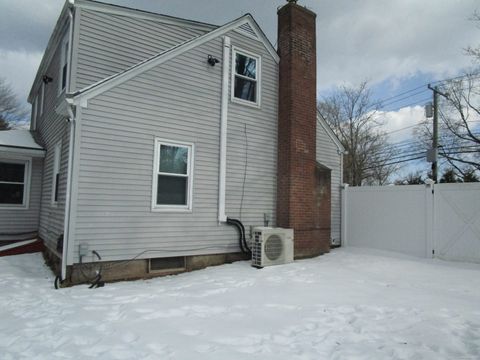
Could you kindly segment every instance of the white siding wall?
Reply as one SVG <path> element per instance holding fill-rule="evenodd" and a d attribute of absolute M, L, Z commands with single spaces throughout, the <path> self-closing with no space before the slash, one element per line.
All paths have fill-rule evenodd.
<path fill-rule="evenodd" d="M 43 115 L 37 119 L 37 131 L 40 133 L 46 153 L 44 161 L 40 219 L 39 236 L 45 241 L 45 245 L 52 250 L 55 250 L 58 238 L 64 231 L 64 218 L 67 176 L 67 169 L 69 138 L 69 133 L 68 124 L 64 118 L 55 112 L 55 108 L 62 100 L 64 96 L 59 96 L 58 92 L 60 76 L 60 54 L 59 49 L 57 49 L 48 68 L 47 74 L 54 80 L 45 86 L 45 103 Z M 51 203 L 51 196 L 53 188 L 53 180 L 52 176 L 53 172 L 54 152 L 55 145 L 61 141 L 62 145 L 60 173 L 59 188 L 59 198 L 58 203 L 55 207 Z"/>
<path fill-rule="evenodd" d="M 222 39 L 218 38 L 153 69 L 89 101 L 82 115 L 77 211 L 73 262 L 78 262 L 78 244 L 87 244 L 90 250 L 97 250 L 105 260 L 127 259 L 146 251 L 140 258 L 182 255 L 221 253 L 239 251 L 236 228 L 217 223 L 221 85 L 222 63 L 212 67 L 206 63 L 208 53 L 222 59 Z M 277 131 L 277 66 L 260 43 L 254 43 L 231 31 L 232 44 L 262 55 L 262 105 L 260 109 L 229 103 L 227 167 L 227 215 L 238 218 L 244 177 L 246 144 L 245 139 L 245 123 L 248 136 L 248 161 L 242 217 L 246 226 L 263 224 L 263 213 L 268 213 L 275 219 Z M 191 213 L 164 213 L 151 211 L 152 179 L 155 136 L 181 142 L 193 142 L 195 146 L 193 209 Z"/>
<path fill-rule="evenodd" d="M 78 90 L 114 74 L 122 71 L 150 57 L 189 39 L 205 33 L 204 31 L 181 26 L 169 25 L 155 21 L 76 8 L 79 30 L 77 37 L 78 45 L 74 58 L 76 70 L 76 83 L 73 89 Z"/>
<path fill-rule="evenodd" d="M 32 163 L 29 193 L 29 205 L 28 209 L 17 209 L 13 208 L 7 209 L 0 209 L 0 238 L 10 239 L 14 236 L 3 236 L 1 235 L 7 233 L 11 234 L 18 233 L 34 232 L 38 230 L 39 220 L 39 215 L 41 191 L 41 181 L 43 166 L 43 159 L 39 158 L 33 158 Z"/>
<path fill-rule="evenodd" d="M 317 122 L 317 153 L 316 157 L 318 162 L 326 166 L 331 169 L 331 240 L 336 244 L 340 244 L 341 232 L 341 188 L 342 184 L 341 173 L 341 156 L 338 152 L 337 146 L 329 136 L 321 124 Z"/>

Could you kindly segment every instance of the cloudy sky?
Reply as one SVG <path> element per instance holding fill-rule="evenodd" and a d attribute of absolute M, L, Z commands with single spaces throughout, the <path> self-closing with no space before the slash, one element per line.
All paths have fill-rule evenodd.
<path fill-rule="evenodd" d="M 318 89 L 319 98 L 328 94 L 337 86 L 357 84 L 366 79 L 372 85 L 376 99 L 385 99 L 429 82 L 455 76 L 472 66 L 472 60 L 463 53 L 467 45 L 480 45 L 480 29 L 469 19 L 476 10 L 480 10 L 480 3 L 476 0 L 299 0 L 299 4 L 306 6 L 317 13 Z M 26 99 L 32 81 L 51 33 L 64 2 L 60 0 L 0 0 L 0 76 L 7 78 L 21 99 Z M 270 39 L 272 43 L 276 44 L 276 10 L 286 0 L 104 0 L 112 3 L 151 11 L 220 25 L 248 12 L 252 14 Z M 413 96 L 390 104 L 384 108 L 384 116 L 393 142 L 411 138 L 411 128 L 400 130 L 413 124 L 423 118 L 422 105 L 431 94 L 425 91 Z"/>

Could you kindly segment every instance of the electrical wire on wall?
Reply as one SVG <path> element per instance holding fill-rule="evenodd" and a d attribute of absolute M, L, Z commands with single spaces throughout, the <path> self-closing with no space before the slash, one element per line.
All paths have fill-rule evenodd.
<path fill-rule="evenodd" d="M 245 194 L 245 188 L 247 175 L 248 161 L 248 140 L 247 125 L 245 122 L 244 126 L 245 144 L 245 155 L 244 170 L 244 174 L 242 186 L 242 191 L 240 205 L 239 216 L 240 221 L 242 218 L 243 203 Z"/>

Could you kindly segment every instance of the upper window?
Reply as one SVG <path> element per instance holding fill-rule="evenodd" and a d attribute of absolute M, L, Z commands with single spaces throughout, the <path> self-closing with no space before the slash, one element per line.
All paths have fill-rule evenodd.
<path fill-rule="evenodd" d="M 260 88 L 259 80 L 260 70 L 260 57 L 235 49 L 233 51 L 233 61 L 234 61 L 232 85 L 232 99 L 244 103 L 259 106 Z"/>
<path fill-rule="evenodd" d="M 153 187 L 153 191 L 152 208 L 159 210 L 191 210 L 192 200 L 191 202 L 192 192 L 192 170 L 193 144 L 185 144 L 171 143 L 156 138 L 155 151 L 155 163 Z"/>
<path fill-rule="evenodd" d="M 31 130 L 36 130 L 36 124 L 38 108 L 38 95 L 37 95 L 34 100 L 32 104 L 31 121 Z"/>
<path fill-rule="evenodd" d="M 45 84 L 42 80 L 41 90 L 40 91 L 39 109 L 39 113 L 40 117 L 42 115 L 44 111 L 45 93 Z"/>
<path fill-rule="evenodd" d="M 68 53 L 69 45 L 68 38 L 66 35 L 65 37 L 61 43 L 60 53 L 61 59 L 60 66 L 59 87 L 59 92 L 61 92 L 66 89 L 67 85 L 68 69 Z"/>
<path fill-rule="evenodd" d="M 0 206 L 26 206 L 27 202 L 27 192 L 29 161 L 14 162 L 6 161 L 0 161 Z"/>

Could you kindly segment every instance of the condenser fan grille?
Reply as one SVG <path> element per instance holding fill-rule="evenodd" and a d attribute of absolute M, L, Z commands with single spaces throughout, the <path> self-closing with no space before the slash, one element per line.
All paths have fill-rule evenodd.
<path fill-rule="evenodd" d="M 281 255 L 283 250 L 283 246 L 282 239 L 277 235 L 270 235 L 266 241 L 264 247 L 265 255 L 269 260 L 274 261 L 278 259 Z"/>

